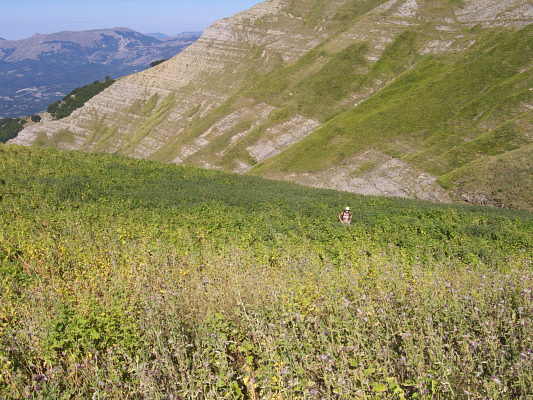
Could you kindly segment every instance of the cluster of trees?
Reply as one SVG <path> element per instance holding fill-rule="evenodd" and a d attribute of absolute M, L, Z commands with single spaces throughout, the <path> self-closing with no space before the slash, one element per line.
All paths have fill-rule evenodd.
<path fill-rule="evenodd" d="M 46 110 L 56 119 L 61 119 L 69 116 L 72 112 L 81 107 L 90 99 L 111 85 L 116 81 L 108 76 L 106 76 L 105 80 L 101 82 L 98 79 L 91 84 L 81 87 L 75 89 L 60 100 L 50 104 Z"/>
<path fill-rule="evenodd" d="M 50 104 L 47 109 L 54 119 L 61 119 L 67 117 L 75 110 L 83 106 L 85 102 L 111 85 L 115 80 L 107 76 L 101 83 L 98 79 L 91 84 L 81 87 L 76 88 L 60 100 Z M 28 118 L 33 122 L 39 122 L 42 118 L 38 115 L 33 115 L 29 117 L 7 118 L 0 118 L 0 142 L 5 143 L 9 140 L 15 138 L 24 127 L 24 125 L 28 122 Z"/>
<path fill-rule="evenodd" d="M 150 66 L 153 67 L 164 62 L 168 60 L 169 59 L 160 59 L 162 60 L 157 60 L 150 63 Z"/>
<path fill-rule="evenodd" d="M 0 119 L 0 142 L 5 143 L 9 140 L 17 136 L 17 135 L 24 127 L 27 121 L 27 118 L 19 117 L 21 118 L 4 118 Z M 34 122 L 39 122 L 42 118 L 38 115 L 34 115 L 29 118 Z"/>
<path fill-rule="evenodd" d="M 5 143 L 9 140 L 17 136 L 17 135 L 23 128 L 25 122 L 26 122 L 25 118 L 2 118 L 0 121 L 0 142 Z"/>

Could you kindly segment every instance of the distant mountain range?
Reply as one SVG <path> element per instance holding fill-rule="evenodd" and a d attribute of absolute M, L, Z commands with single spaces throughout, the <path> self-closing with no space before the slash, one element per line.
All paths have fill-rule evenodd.
<path fill-rule="evenodd" d="M 16 117 L 30 115 L 46 110 L 47 105 L 61 98 L 75 88 L 109 76 L 116 78 L 146 69 L 154 61 L 173 57 L 195 41 L 201 33 L 187 33 L 161 39 L 142 34 L 127 28 L 108 29 L 84 31 L 68 31 L 51 34 L 37 34 L 27 39 L 14 41 L 2 40 L 0 46 L 0 117 Z"/>
<path fill-rule="evenodd" d="M 169 35 L 163 33 L 157 32 L 153 33 L 146 33 L 146 35 L 157 39 L 159 40 L 163 40 L 169 37 Z"/>

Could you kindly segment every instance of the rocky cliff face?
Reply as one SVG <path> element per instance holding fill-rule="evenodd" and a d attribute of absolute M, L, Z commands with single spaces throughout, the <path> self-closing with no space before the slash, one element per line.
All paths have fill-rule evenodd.
<path fill-rule="evenodd" d="M 284 11 L 289 1 L 271 0 L 260 4 L 231 18 L 216 22 L 208 28 L 197 42 L 171 60 L 148 70 L 123 78 L 106 91 L 92 100 L 82 109 L 63 121 L 49 121 L 21 133 L 13 143 L 30 145 L 44 135 L 49 139 L 60 131 L 68 130 L 73 133 L 68 141 L 60 141 L 59 146 L 66 149 L 85 148 L 90 150 L 101 143 L 95 135 L 94 123 L 103 124 L 108 128 L 116 127 L 118 134 L 108 138 L 107 151 L 119 151 L 137 157 L 148 157 L 172 140 L 182 135 L 190 123 L 217 108 L 235 92 L 240 89 L 257 70 L 269 71 L 278 66 L 295 60 L 325 40 L 329 34 L 320 32 L 320 26 L 303 26 L 301 18 Z M 195 151 L 182 148 L 175 148 L 176 161 L 184 153 L 191 155 Z M 261 118 L 260 109 L 272 110 L 268 105 L 254 105 L 255 113 Z M 202 146 L 195 136 L 188 147 Z M 142 128 L 146 122 L 155 126 L 146 133 Z M 250 116 L 249 112 L 243 109 L 242 114 Z M 217 129 L 216 136 L 222 133 Z M 235 116 L 235 122 L 241 119 Z"/>
<path fill-rule="evenodd" d="M 406 134 L 380 138 L 380 130 L 367 137 L 362 123 L 341 126 L 340 122 L 347 113 L 361 110 L 371 116 L 372 110 L 364 111 L 370 101 L 377 101 L 395 87 L 410 70 L 422 82 L 429 82 L 424 74 L 431 66 L 457 63 L 484 43 L 520 30 L 529 46 L 531 34 L 525 31 L 533 20 L 533 6 L 527 0 L 466 0 L 461 2 L 445 0 L 429 2 L 417 0 L 350 0 L 320 1 L 267 0 L 251 9 L 215 23 L 207 29 L 199 40 L 171 60 L 151 69 L 123 78 L 63 121 L 48 120 L 24 130 L 12 143 L 56 146 L 60 148 L 111 152 L 137 157 L 261 175 L 356 192 L 450 201 L 450 192 L 437 183 L 437 179 L 453 169 L 439 171 L 419 155 L 431 147 L 435 158 L 435 141 L 442 140 L 442 153 L 451 152 L 458 142 L 477 140 L 484 132 L 455 134 L 449 141 L 442 133 L 427 139 L 433 122 L 426 126 L 397 127 Z M 527 125 L 531 117 L 526 108 L 531 99 L 526 96 L 513 110 L 523 107 L 523 113 L 512 115 Z M 531 74 L 531 64 L 520 60 L 521 75 Z M 480 97 L 498 83 L 488 78 Z M 418 115 L 432 114 L 429 110 L 418 109 Z M 526 135 L 520 134 L 520 140 L 529 143 Z M 328 159 L 315 163 L 312 157 Z M 299 166 L 294 160 L 304 160 Z"/>

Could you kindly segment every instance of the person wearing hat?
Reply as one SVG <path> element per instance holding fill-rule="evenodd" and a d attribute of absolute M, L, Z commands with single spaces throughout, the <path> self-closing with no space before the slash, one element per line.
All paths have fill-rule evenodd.
<path fill-rule="evenodd" d="M 346 226 L 350 226 L 351 221 L 352 219 L 352 215 L 349 207 L 346 207 L 345 210 L 338 215 L 339 219 L 340 222 Z"/>

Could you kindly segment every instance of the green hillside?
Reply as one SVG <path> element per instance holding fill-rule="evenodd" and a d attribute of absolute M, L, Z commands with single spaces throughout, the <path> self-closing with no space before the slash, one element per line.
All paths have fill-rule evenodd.
<path fill-rule="evenodd" d="M 249 10 L 214 24 L 190 48 L 160 65 L 119 80 L 70 117 L 25 128 L 11 143 L 110 153 L 297 182 L 323 188 L 337 188 L 358 193 L 408 197 L 443 202 L 488 204 L 533 211 L 532 172 L 530 163 L 518 164 L 531 144 L 533 91 L 533 15 L 524 0 L 511 0 L 501 3 L 480 0 L 388 1 L 382 0 L 267 0 Z M 484 172 L 490 169 L 492 180 L 487 180 Z M 507 180 L 507 171 L 517 172 Z M 494 156 L 501 160 L 495 169 Z"/>
<path fill-rule="evenodd" d="M 533 214 L 493 208 L 439 205 L 417 201 L 355 195 L 251 177 L 114 156 L 0 145 L 0 398 L 13 399 L 139 399 L 275 399 L 404 399 L 527 398 L 532 384 L 533 297 L 531 293 L 533 234 Z M 337 222 L 337 214 L 347 205 L 352 207 L 353 223 L 348 229 Z M 486 164 L 499 164 L 498 155 Z"/>
<path fill-rule="evenodd" d="M 370 2 L 356 12 L 347 5 L 339 11 L 329 27 L 339 31 L 293 63 L 277 68 L 266 74 L 252 73 L 239 91 L 222 105 L 188 125 L 183 135 L 178 136 L 149 157 L 154 160 L 171 161 L 177 149 L 185 147 L 224 118 L 245 106 L 265 104 L 273 108 L 267 120 L 260 122 L 257 115 L 249 115 L 186 159 L 185 163 L 196 165 L 213 164 L 227 170 L 236 170 L 241 162 L 253 167 L 249 173 L 253 175 L 295 180 L 303 174 L 319 175 L 329 168 L 341 167 L 353 158 L 369 150 L 393 157 L 418 170 L 441 178 L 476 160 L 480 168 L 467 170 L 472 181 L 484 178 L 482 164 L 488 157 L 510 152 L 531 144 L 532 102 L 533 72 L 531 62 L 533 55 L 533 25 L 518 29 L 502 29 L 460 28 L 460 33 L 448 33 L 449 39 L 458 50 L 422 55 L 424 47 L 436 40 L 445 42 L 447 38 L 437 28 L 438 21 L 451 17 L 455 2 L 436 2 L 424 5 L 423 13 L 430 22 L 405 28 L 399 32 L 384 50 L 376 62 L 370 62 L 367 58 L 372 49 L 368 42 L 346 40 L 346 31 L 359 32 L 367 27 L 362 14 L 377 6 L 377 2 Z M 317 121 L 321 126 L 302 140 L 259 163 L 250 153 L 250 148 L 264 141 L 272 140 L 272 129 L 299 116 Z M 527 190 L 533 170 L 524 165 L 527 174 L 520 177 L 520 183 L 506 181 L 504 172 L 510 165 L 494 172 L 501 184 L 483 193 L 488 203 L 533 210 L 533 192 Z M 465 187 L 448 178 L 445 186 L 458 201 Z M 380 166 L 377 158 L 357 167 L 365 171 L 370 164 Z M 355 106 L 350 99 L 367 96 L 366 100 Z M 346 175 L 358 173 L 357 169 L 343 171 Z M 498 188 L 498 197 L 491 194 Z M 231 139 L 241 134 L 239 141 Z M 504 160 L 512 160 L 509 154 Z"/>
<path fill-rule="evenodd" d="M 484 196 L 485 202 L 489 205 L 533 210 L 533 198 L 527 194 L 533 192 L 533 145 L 529 145 L 500 155 L 490 156 L 471 162 L 449 174 L 441 176 L 441 183 L 446 186 L 453 182 L 459 193 L 476 193 L 480 196 Z"/>
<path fill-rule="evenodd" d="M 411 63 L 411 67 L 401 73 L 383 89 L 358 106 L 333 117 L 319 129 L 294 146 L 254 167 L 252 174 L 281 176 L 293 173 L 315 173 L 341 163 L 366 149 L 371 148 L 405 161 L 421 170 L 440 176 L 450 173 L 475 160 L 482 162 L 487 157 L 518 149 L 531 143 L 530 129 L 533 119 L 531 109 L 524 106 L 532 102 L 533 70 L 530 62 L 533 57 L 533 25 L 516 32 L 506 31 L 498 33 L 488 32 L 480 33 L 478 42 L 471 50 L 456 59 L 449 56 L 416 56 L 416 44 L 423 31 L 406 31 L 388 47 L 383 56 L 365 75 L 354 74 L 350 80 L 348 73 L 341 74 L 350 82 L 339 82 L 338 87 L 325 78 L 328 70 L 346 69 L 337 60 L 346 60 L 344 53 L 357 50 L 349 48 L 335 55 L 323 69 L 306 81 L 286 90 L 314 91 L 317 96 L 297 96 L 298 107 L 322 120 L 327 111 L 320 111 L 326 106 L 331 113 L 335 98 L 343 98 L 350 85 L 360 86 L 385 70 L 401 69 Z M 506 204 L 520 203 L 531 211 L 533 199 L 528 183 L 520 193 L 506 185 L 503 173 L 500 195 Z M 478 168 L 479 175 L 471 175 L 468 179 L 475 180 L 483 176 L 483 168 Z M 355 59 L 346 63 L 353 68 L 357 63 Z M 269 82 L 264 82 L 258 88 L 271 86 Z M 455 188 L 451 180 L 449 188 Z M 530 165 L 528 171 L 533 174 Z"/>

